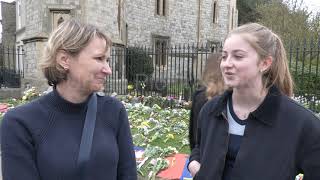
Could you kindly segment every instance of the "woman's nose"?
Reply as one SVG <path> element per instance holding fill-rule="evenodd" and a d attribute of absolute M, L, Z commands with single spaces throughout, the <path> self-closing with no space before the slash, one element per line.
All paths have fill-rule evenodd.
<path fill-rule="evenodd" d="M 103 73 L 105 73 L 107 75 L 111 75 L 112 73 L 111 67 L 110 67 L 109 63 L 105 63 L 103 69 L 102 68 Z"/>
<path fill-rule="evenodd" d="M 226 58 L 226 59 L 221 62 L 221 65 L 224 67 L 231 67 L 233 65 L 232 62 L 231 58 L 229 57 Z"/>

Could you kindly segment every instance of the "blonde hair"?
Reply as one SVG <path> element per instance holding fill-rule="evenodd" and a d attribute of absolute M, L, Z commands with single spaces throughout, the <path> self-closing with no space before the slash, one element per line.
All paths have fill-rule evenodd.
<path fill-rule="evenodd" d="M 57 64 L 56 58 L 58 51 L 62 50 L 74 57 L 78 55 L 91 41 L 94 37 L 98 37 L 106 41 L 106 48 L 109 49 L 112 44 L 111 40 L 101 31 L 96 27 L 92 25 L 82 23 L 75 19 L 69 19 L 71 20 L 65 21 L 58 26 L 51 34 L 49 38 L 46 46 L 44 50 L 43 59 L 39 66 L 47 80 L 49 85 L 52 86 L 56 85 L 62 81 L 66 79 L 67 72 L 58 62 Z"/>
<path fill-rule="evenodd" d="M 206 87 L 206 94 L 208 99 L 210 99 L 214 96 L 222 93 L 225 89 L 225 88 L 222 75 L 220 68 L 221 57 L 221 53 L 214 53 L 210 54 L 206 62 L 206 63 L 202 76 L 201 84 Z"/>
<path fill-rule="evenodd" d="M 266 27 L 262 25 L 255 23 L 250 23 L 238 27 L 230 32 L 227 38 L 234 34 L 240 35 L 255 49 L 259 56 L 260 60 L 262 60 L 270 56 L 272 57 L 273 61 L 271 67 L 263 73 L 262 81 L 265 88 L 268 88 L 274 85 L 279 88 L 282 93 L 288 96 L 293 96 L 293 83 L 291 75 L 289 70 L 286 53 L 285 49 L 281 40 L 279 36 Z"/>

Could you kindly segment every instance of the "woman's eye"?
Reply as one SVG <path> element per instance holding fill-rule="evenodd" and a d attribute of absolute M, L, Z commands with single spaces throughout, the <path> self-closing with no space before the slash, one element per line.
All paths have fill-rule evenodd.
<path fill-rule="evenodd" d="M 107 60 L 103 57 L 96 57 L 95 59 L 99 61 L 104 61 Z"/>
<path fill-rule="evenodd" d="M 235 55 L 235 58 L 238 59 L 242 59 L 244 57 L 241 55 Z"/>

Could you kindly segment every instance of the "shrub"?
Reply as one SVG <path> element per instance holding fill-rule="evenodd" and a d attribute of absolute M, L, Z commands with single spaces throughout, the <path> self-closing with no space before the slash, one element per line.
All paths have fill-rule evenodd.
<path fill-rule="evenodd" d="M 300 72 L 296 73 L 295 71 L 292 71 L 292 75 L 295 83 L 295 94 L 299 95 L 303 95 L 305 96 L 307 94 L 314 96 L 315 95 L 319 95 L 320 93 L 320 82 L 319 84 L 320 77 L 314 73 L 309 73 L 307 72 L 302 75 L 302 73 Z"/>
<path fill-rule="evenodd" d="M 311 72 L 313 73 L 305 72 L 302 76 L 302 73 L 297 71 L 292 71 L 291 74 L 292 74 L 295 85 L 294 90 L 294 94 L 301 104 L 302 104 L 309 109 L 317 113 L 320 112 L 320 106 L 319 102 L 320 98 L 320 84 L 319 82 L 320 78 L 318 74 Z"/>
<path fill-rule="evenodd" d="M 152 59 L 144 49 L 140 48 L 127 48 L 126 69 L 126 77 L 129 83 L 134 83 L 137 81 L 145 81 L 146 79 L 151 77 L 154 70 L 153 63 Z"/>

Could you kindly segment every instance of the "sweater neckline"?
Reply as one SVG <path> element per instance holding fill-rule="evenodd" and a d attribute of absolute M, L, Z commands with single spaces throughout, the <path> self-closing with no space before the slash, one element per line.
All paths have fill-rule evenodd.
<path fill-rule="evenodd" d="M 73 103 L 63 98 L 56 89 L 57 88 L 53 88 L 53 91 L 48 94 L 44 98 L 45 101 L 51 106 L 59 111 L 64 112 L 72 113 L 79 112 L 84 112 L 86 111 L 88 102 L 91 96 L 91 94 L 84 102 L 80 103 Z"/>

